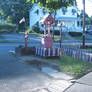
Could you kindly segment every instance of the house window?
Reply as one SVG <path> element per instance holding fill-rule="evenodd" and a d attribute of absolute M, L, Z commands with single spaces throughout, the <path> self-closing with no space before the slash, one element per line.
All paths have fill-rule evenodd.
<path fill-rule="evenodd" d="M 38 15 L 39 15 L 39 11 L 38 9 L 34 12 Z"/>
<path fill-rule="evenodd" d="M 67 8 L 62 8 L 63 15 L 65 15 L 67 11 Z"/>
<path fill-rule="evenodd" d="M 75 15 L 76 11 L 75 9 L 72 9 L 72 15 Z"/>
<path fill-rule="evenodd" d="M 77 22 L 77 26 L 79 27 L 80 26 L 80 22 L 78 20 Z"/>

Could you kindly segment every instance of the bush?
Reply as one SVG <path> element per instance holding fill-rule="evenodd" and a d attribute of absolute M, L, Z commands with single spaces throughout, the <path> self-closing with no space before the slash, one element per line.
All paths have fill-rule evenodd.
<path fill-rule="evenodd" d="M 0 24 L 0 33 L 6 32 L 9 33 L 17 31 L 17 26 L 13 24 L 7 24 L 3 23 L 5 24 Z"/>
<path fill-rule="evenodd" d="M 60 35 L 60 34 L 59 30 L 55 30 L 54 33 L 56 35 Z M 41 34 L 44 34 L 44 31 L 40 31 Z M 48 33 L 48 30 L 46 30 L 46 33 Z"/>
<path fill-rule="evenodd" d="M 26 32 L 31 33 L 33 33 L 33 30 L 30 28 L 29 27 L 26 31 Z"/>
<path fill-rule="evenodd" d="M 82 36 L 82 33 L 80 32 L 69 32 L 69 35 L 74 36 Z"/>
<path fill-rule="evenodd" d="M 32 30 L 37 33 L 40 33 L 40 28 L 39 27 L 35 25 L 35 26 L 32 27 Z"/>
<path fill-rule="evenodd" d="M 59 30 L 55 30 L 54 33 L 56 35 L 60 35 L 60 31 Z"/>
<path fill-rule="evenodd" d="M 44 34 L 44 31 L 40 31 L 40 34 Z"/>

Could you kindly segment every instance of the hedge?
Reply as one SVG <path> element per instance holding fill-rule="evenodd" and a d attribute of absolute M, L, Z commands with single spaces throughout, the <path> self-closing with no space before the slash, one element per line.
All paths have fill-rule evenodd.
<path fill-rule="evenodd" d="M 59 30 L 55 30 L 54 33 L 56 35 L 60 35 L 60 31 Z"/>
<path fill-rule="evenodd" d="M 74 36 L 82 36 L 82 33 L 80 32 L 69 32 L 69 35 Z"/>
<path fill-rule="evenodd" d="M 0 24 L 0 33 L 6 32 L 9 33 L 16 31 L 17 31 L 17 26 L 14 24 L 7 24 L 3 23 L 5 24 Z"/>
<path fill-rule="evenodd" d="M 40 28 L 38 26 L 34 25 L 32 28 L 33 31 L 37 33 L 40 33 Z"/>

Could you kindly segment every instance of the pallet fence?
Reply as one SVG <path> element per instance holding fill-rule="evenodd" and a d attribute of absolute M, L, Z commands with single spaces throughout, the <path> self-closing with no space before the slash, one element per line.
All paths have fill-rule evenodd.
<path fill-rule="evenodd" d="M 62 53 L 68 56 L 72 56 L 71 57 L 79 59 L 84 60 L 91 62 L 92 62 L 92 51 L 82 49 L 71 47 L 66 47 L 62 46 L 61 49 L 62 47 Z"/>
<path fill-rule="evenodd" d="M 71 56 L 71 57 L 83 60 L 87 61 L 92 62 L 92 51 L 81 49 L 72 47 L 62 46 L 60 50 L 60 48 L 46 48 L 36 47 L 35 52 L 35 54 L 41 56 L 45 57 L 49 57 L 60 56 L 61 53 L 67 55 L 67 56 Z"/>
<path fill-rule="evenodd" d="M 39 56 L 47 57 L 51 57 L 60 56 L 60 48 L 46 48 L 40 47 L 36 47 L 35 54 Z"/>

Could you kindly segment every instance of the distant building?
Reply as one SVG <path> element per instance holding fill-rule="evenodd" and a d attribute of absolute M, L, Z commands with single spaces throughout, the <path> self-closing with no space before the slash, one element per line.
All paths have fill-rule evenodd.
<path fill-rule="evenodd" d="M 64 22 L 62 23 L 64 23 L 64 28 L 63 26 L 62 31 L 67 32 L 71 32 L 69 31 L 74 32 L 81 32 L 82 31 L 81 28 L 82 30 L 81 25 L 81 20 L 77 17 L 78 9 L 76 5 L 70 7 L 64 8 L 59 9 L 56 13 L 56 18 L 55 19 L 57 24 L 60 23 Z M 38 6 L 39 5 L 35 4 L 30 11 L 30 28 L 32 28 L 32 26 L 37 25 L 39 26 L 42 31 L 43 29 L 43 25 L 40 24 L 40 21 L 44 15 L 48 14 L 48 12 L 45 12 L 43 8 L 38 7 Z M 55 29 L 55 30 L 59 30 L 59 29 L 56 24 Z"/>

